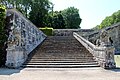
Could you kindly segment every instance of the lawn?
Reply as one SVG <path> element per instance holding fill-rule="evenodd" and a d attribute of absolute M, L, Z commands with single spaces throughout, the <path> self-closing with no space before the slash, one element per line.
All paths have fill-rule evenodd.
<path fill-rule="evenodd" d="M 114 59 L 115 57 L 116 67 L 120 67 L 120 55 L 116 55 L 115 54 Z"/>

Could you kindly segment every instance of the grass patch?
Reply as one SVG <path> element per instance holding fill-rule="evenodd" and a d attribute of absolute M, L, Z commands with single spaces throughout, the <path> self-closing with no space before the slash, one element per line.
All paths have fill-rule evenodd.
<path fill-rule="evenodd" d="M 120 67 L 120 55 L 114 55 L 115 60 L 116 64 L 116 67 Z"/>

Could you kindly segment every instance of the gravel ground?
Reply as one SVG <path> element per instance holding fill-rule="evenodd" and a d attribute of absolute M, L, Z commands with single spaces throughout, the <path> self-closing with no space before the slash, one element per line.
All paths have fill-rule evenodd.
<path fill-rule="evenodd" d="M 20 69 L 11 69 L 1 68 L 0 71 L 0 80 L 120 80 L 120 69 L 109 70 L 105 70 L 100 68 L 83 68 L 77 69 L 79 68 L 75 69 L 58 69 L 60 68 L 56 69 L 48 69 L 50 68 L 46 69 L 32 69 L 28 68 Z"/>

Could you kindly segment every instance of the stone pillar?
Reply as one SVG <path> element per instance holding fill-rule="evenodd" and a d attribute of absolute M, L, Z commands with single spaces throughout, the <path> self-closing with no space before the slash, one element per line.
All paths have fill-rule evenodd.
<path fill-rule="evenodd" d="M 102 31 L 100 35 L 100 40 L 101 42 L 100 47 L 103 47 L 104 49 L 104 51 L 100 54 L 103 54 L 99 56 L 101 56 L 100 63 L 99 61 L 100 66 L 106 69 L 109 69 L 117 67 L 116 66 L 114 59 L 114 53 L 115 49 L 113 45 L 111 45 L 109 38 L 110 37 L 107 32 L 108 31 Z"/>

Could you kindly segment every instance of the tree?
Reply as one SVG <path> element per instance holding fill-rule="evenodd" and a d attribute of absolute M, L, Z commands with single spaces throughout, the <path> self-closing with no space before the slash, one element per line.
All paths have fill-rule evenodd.
<path fill-rule="evenodd" d="M 72 7 L 68 7 L 70 8 L 65 9 L 62 11 L 61 11 L 64 18 L 66 22 L 66 28 L 71 29 L 75 29 L 80 28 L 81 19 L 79 13 L 79 9 Z"/>
<path fill-rule="evenodd" d="M 47 24 L 48 11 L 51 9 L 52 9 L 50 5 L 52 5 L 51 1 L 50 3 L 49 0 L 1 0 L 1 2 L 0 3 L 6 5 L 7 8 L 16 8 L 18 10 L 24 15 L 32 21 L 36 26 L 41 27 L 48 25 Z"/>
<path fill-rule="evenodd" d="M 32 1 L 30 0 L 22 0 L 21 3 L 23 5 L 23 9 L 24 13 L 27 18 L 29 17 L 28 14 L 29 9 L 30 10 L 32 3 L 31 5 Z"/>
<path fill-rule="evenodd" d="M 0 66 L 3 65 L 4 65 L 6 57 L 6 44 L 4 43 L 8 40 L 7 39 L 5 27 L 5 19 L 6 11 L 6 7 L 0 4 Z"/>
<path fill-rule="evenodd" d="M 47 23 L 47 26 L 50 27 L 54 28 L 55 29 L 65 29 L 65 21 L 61 13 L 61 10 L 60 12 L 56 11 L 52 12 L 49 12 L 48 16 L 47 17 L 47 21 L 46 19 Z"/>
<path fill-rule="evenodd" d="M 100 27 L 100 29 L 110 26 L 113 24 L 115 24 L 119 22 L 120 22 L 120 10 L 114 13 L 110 16 L 107 16 L 101 23 L 99 27 Z"/>
<path fill-rule="evenodd" d="M 65 29 L 65 21 L 61 13 L 61 10 L 60 12 L 56 11 L 53 13 L 52 22 L 52 27 L 55 29 Z"/>
<path fill-rule="evenodd" d="M 68 8 L 64 10 L 58 12 L 58 11 L 53 12 L 49 12 L 49 15 L 47 21 L 48 21 L 48 25 L 54 28 L 55 29 L 76 29 L 81 27 L 79 26 L 81 22 L 81 19 L 79 15 L 79 10 L 77 8 L 71 7 L 69 8 Z"/>
<path fill-rule="evenodd" d="M 68 8 L 62 11 L 58 12 L 59 11 L 55 12 L 57 11 L 53 12 L 53 10 L 54 4 L 50 2 L 48 1 L 50 0 L 1 0 L 1 3 L 5 5 L 9 8 L 14 7 L 17 9 L 24 15 L 31 20 L 33 24 L 34 24 L 38 27 L 41 27 L 50 26 L 57 29 L 61 29 L 65 28 L 68 29 L 66 28 L 73 29 L 80 28 L 81 19 L 79 15 L 79 10 L 77 8 L 71 7 Z M 51 10 L 52 12 L 49 11 Z"/>
<path fill-rule="evenodd" d="M 46 26 L 46 21 L 47 23 L 46 19 L 47 20 L 48 13 L 50 6 L 49 1 L 47 0 L 34 0 L 32 1 L 31 10 L 29 14 L 30 15 L 29 18 L 37 27 L 42 27 Z"/>
<path fill-rule="evenodd" d="M 29 0 L 1 0 L 0 3 L 4 5 L 8 8 L 15 8 L 21 12 L 21 13 L 27 17 L 28 17 L 28 10 L 30 10 L 31 2 L 33 1 Z"/>

